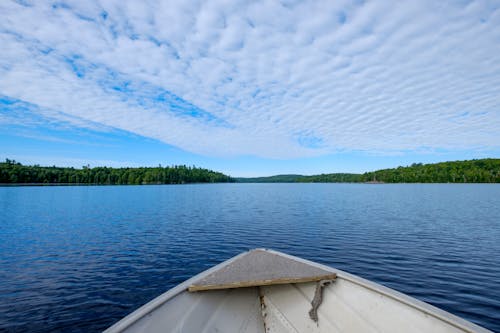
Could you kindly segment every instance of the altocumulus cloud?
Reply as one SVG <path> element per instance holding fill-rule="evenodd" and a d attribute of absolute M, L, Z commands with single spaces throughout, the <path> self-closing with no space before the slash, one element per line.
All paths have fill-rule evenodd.
<path fill-rule="evenodd" d="M 61 123 L 78 128 L 97 128 L 101 131 L 119 129 L 156 139 L 195 153 L 217 156 L 251 155 L 276 158 L 308 157 L 350 150 L 392 152 L 425 149 L 497 149 L 500 145 L 500 10 L 495 1 L 284 1 L 79 1 L 1 1 L 0 9 L 0 123 L 11 124 Z"/>

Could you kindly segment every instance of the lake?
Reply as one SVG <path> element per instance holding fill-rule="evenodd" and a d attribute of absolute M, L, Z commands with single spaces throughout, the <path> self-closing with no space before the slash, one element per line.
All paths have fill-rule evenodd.
<path fill-rule="evenodd" d="M 427 302 L 494 331 L 500 332 L 500 184 L 398 184 L 388 185 L 350 184 L 208 184 L 202 185 L 23 187 L 0 187 L 0 331 L 25 332 L 99 332 L 143 304 L 198 272 L 250 248 L 262 247 L 274 249 L 332 266 L 374 281 Z"/>

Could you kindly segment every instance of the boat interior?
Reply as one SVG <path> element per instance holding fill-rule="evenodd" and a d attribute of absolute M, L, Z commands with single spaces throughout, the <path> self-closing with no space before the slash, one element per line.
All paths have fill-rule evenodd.
<path fill-rule="evenodd" d="M 147 304 L 110 328 L 107 332 L 263 332 L 271 333 L 336 332 L 454 332 L 485 332 L 489 331 L 434 307 L 380 285 L 332 268 L 270 250 L 258 249 L 240 255 L 196 276 Z"/>

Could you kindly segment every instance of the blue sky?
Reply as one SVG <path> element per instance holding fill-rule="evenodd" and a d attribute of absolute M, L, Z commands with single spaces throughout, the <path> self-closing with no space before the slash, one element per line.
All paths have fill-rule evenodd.
<path fill-rule="evenodd" d="M 235 176 L 256 176 L 288 173 L 359 172 L 420 162 L 431 162 L 500 156 L 500 5 L 494 1 L 221 1 L 1 1 L 0 9 L 0 158 L 12 158 L 24 163 L 48 165 L 128 166 L 186 164 L 216 169 Z"/>

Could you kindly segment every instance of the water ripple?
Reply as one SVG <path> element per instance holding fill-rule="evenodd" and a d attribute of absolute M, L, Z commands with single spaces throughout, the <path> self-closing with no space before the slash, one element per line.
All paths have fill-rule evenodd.
<path fill-rule="evenodd" d="M 500 185 L 389 185 L 379 186 L 355 184 L 215 184 L 176 186 L 27 187 L 3 187 L 0 192 L 0 331 L 19 332 L 98 332 L 158 295 L 195 274 L 250 248 L 261 247 L 272 248 L 339 268 L 385 285 L 430 303 L 500 333 L 500 241 L 500 204 Z"/>

